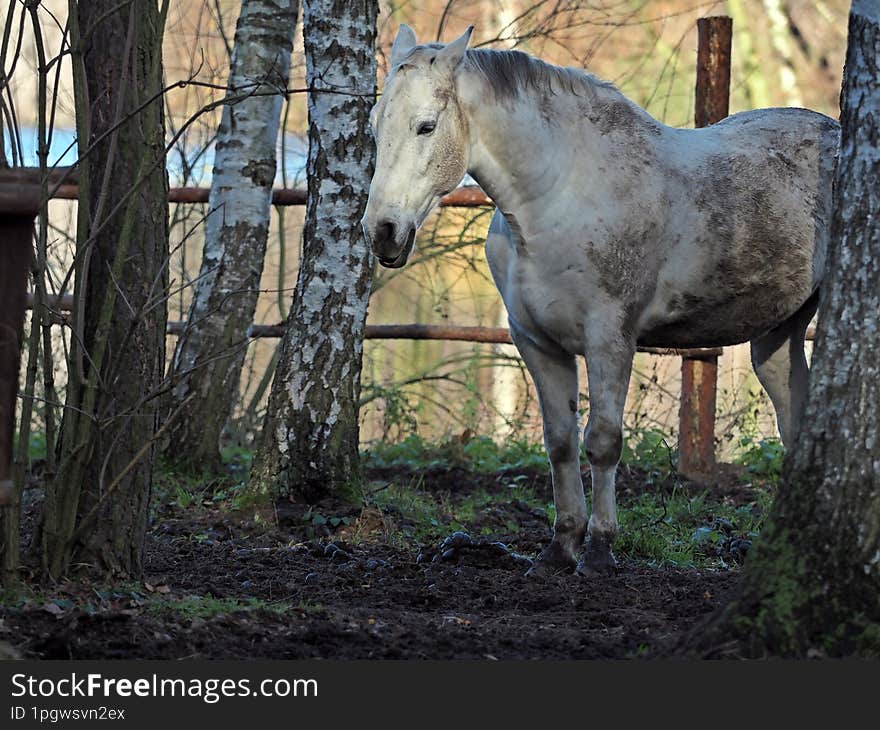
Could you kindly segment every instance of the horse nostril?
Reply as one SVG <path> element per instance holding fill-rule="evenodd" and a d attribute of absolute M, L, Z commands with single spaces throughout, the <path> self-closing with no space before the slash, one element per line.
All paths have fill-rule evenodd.
<path fill-rule="evenodd" d="M 395 240 L 395 224 L 391 221 L 386 220 L 379 223 L 377 227 L 377 241 L 384 243 L 393 243 Z"/>

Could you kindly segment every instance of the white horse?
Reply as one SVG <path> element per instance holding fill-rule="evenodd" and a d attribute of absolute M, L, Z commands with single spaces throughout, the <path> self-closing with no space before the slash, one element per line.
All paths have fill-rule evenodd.
<path fill-rule="evenodd" d="M 555 67 L 518 51 L 467 50 L 472 27 L 453 43 L 418 45 L 412 29 L 402 24 L 394 43 L 384 92 L 371 114 L 378 155 L 362 226 L 381 264 L 396 268 L 406 264 L 418 228 L 439 200 L 470 173 L 497 205 L 486 243 L 486 257 L 509 316 L 511 335 L 535 383 L 540 400 L 556 510 L 553 538 L 531 570 L 538 573 L 576 568 L 583 574 L 615 568 L 611 547 L 617 532 L 615 474 L 622 448 L 622 417 L 636 345 L 668 347 L 723 346 L 750 341 L 755 372 L 772 399 L 784 444 L 791 445 L 803 412 L 808 372 L 803 343 L 824 271 L 832 211 L 832 180 L 840 126 L 827 116 L 801 109 L 766 109 L 737 114 L 706 129 L 675 129 L 658 122 L 611 85 L 577 69 Z M 592 513 L 588 521 L 579 465 L 577 355 L 587 362 L 590 408 L 584 439 L 592 480 Z"/>

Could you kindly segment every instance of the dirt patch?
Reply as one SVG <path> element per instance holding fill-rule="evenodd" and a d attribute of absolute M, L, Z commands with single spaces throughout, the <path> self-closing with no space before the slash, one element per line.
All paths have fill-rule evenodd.
<path fill-rule="evenodd" d="M 524 577 L 521 569 L 502 557 L 495 566 L 485 554 L 463 556 L 454 563 L 417 564 L 412 554 L 391 549 L 353 550 L 348 561 L 340 563 L 309 547 L 243 548 L 235 544 L 205 545 L 153 537 L 147 566 L 151 585 L 169 586 L 173 598 L 205 593 L 220 598 L 257 598 L 279 607 L 235 611 L 208 617 L 188 617 L 150 604 L 89 613 L 79 608 L 55 615 L 46 609 L 4 610 L 3 627 L 8 639 L 24 655 L 49 659 L 120 658 L 499 658 L 618 658 L 661 652 L 670 640 L 721 603 L 736 574 L 648 568 L 625 563 L 617 576 L 585 580 L 572 576 L 536 581 Z"/>
<path fill-rule="evenodd" d="M 322 513 L 337 516 L 335 529 L 323 524 L 319 534 L 304 532 L 299 508 L 282 509 L 273 527 L 218 510 L 163 512 L 147 536 L 144 582 L 111 588 L 82 581 L 49 587 L 16 606 L 0 607 L 0 638 L 23 656 L 50 659 L 140 658 L 395 658 L 558 659 L 619 658 L 663 655 L 681 634 L 721 604 L 738 577 L 736 569 L 715 571 L 651 566 L 635 561 L 622 561 L 617 575 L 585 579 L 574 575 L 526 579 L 524 562 L 510 553 L 535 556 L 551 538 L 546 513 L 524 501 L 513 499 L 489 504 L 476 515 L 470 527 L 476 546 L 443 556 L 438 542 L 423 545 L 395 530 L 392 518 L 375 510 L 327 503 Z M 551 499 L 548 475 L 531 470 L 482 475 L 447 469 L 420 473 L 421 489 L 445 491 L 462 499 L 476 490 L 508 492 L 511 484 L 533 488 L 542 498 Z M 665 482 L 649 484 L 644 473 L 620 469 L 621 500 L 636 498 L 641 490 L 674 488 Z M 709 487 L 716 499 L 748 500 L 748 487 Z M 369 475 L 375 480 L 407 480 L 411 475 L 399 471 Z M 677 489 L 707 490 L 705 485 L 676 485 Z"/>

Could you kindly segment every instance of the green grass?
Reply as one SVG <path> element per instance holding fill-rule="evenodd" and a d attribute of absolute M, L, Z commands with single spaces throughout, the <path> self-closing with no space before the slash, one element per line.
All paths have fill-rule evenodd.
<path fill-rule="evenodd" d="M 719 549 L 730 537 L 754 540 L 772 500 L 772 491 L 761 486 L 777 482 L 783 455 L 778 441 L 743 440 L 740 459 L 757 497 L 754 503 L 737 506 L 713 500 L 708 492 L 696 495 L 679 490 L 658 489 L 618 504 L 620 531 L 615 550 L 619 557 L 644 562 L 652 566 L 674 566 L 713 569 L 728 567 Z M 554 520 L 554 507 L 530 489 L 513 483 L 511 489 L 502 493 L 489 493 L 483 490 L 455 496 L 425 490 L 419 477 L 407 483 L 393 483 L 380 488 L 367 500 L 402 523 L 402 537 L 422 543 L 439 539 L 457 529 L 478 535 L 489 531 L 475 526 L 478 516 L 490 506 L 518 500 L 546 514 L 548 532 Z M 429 444 L 415 436 L 396 444 L 383 444 L 364 454 L 368 466 L 405 468 L 415 471 L 436 467 L 458 466 L 476 473 L 495 473 L 518 468 L 531 468 L 543 473 L 548 470 L 542 445 L 516 443 L 500 446 L 482 437 L 463 443 Z M 621 462 L 642 470 L 646 484 L 669 484 L 677 468 L 673 441 L 657 429 L 628 430 Z M 502 529 L 515 535 L 520 527 L 512 522 Z"/>
<path fill-rule="evenodd" d="M 711 500 L 707 493 L 692 496 L 674 491 L 667 499 L 663 495 L 645 494 L 620 506 L 618 512 L 620 530 L 615 548 L 619 556 L 642 561 L 656 567 L 667 565 L 682 567 L 721 568 L 726 565 L 716 549 L 730 536 L 752 540 L 757 537 L 772 500 L 772 492 L 760 490 L 756 502 L 740 506 L 735 506 Z"/>
<path fill-rule="evenodd" d="M 185 471 L 161 459 L 154 474 L 152 509 L 168 505 L 183 511 L 193 508 L 217 506 L 227 504 L 235 505 L 245 492 L 249 458 L 239 453 L 224 456 L 224 464 L 228 467 L 225 472 L 218 474 Z"/>
<path fill-rule="evenodd" d="M 109 610 L 114 611 L 120 608 L 140 607 L 148 613 L 169 614 L 192 620 L 197 619 L 204 620 L 237 612 L 260 610 L 281 613 L 291 610 L 313 613 L 325 610 L 321 605 L 304 603 L 296 604 L 275 601 L 271 602 L 255 598 L 220 598 L 208 595 L 195 595 L 177 596 L 152 593 L 141 584 L 127 583 L 113 586 L 93 586 L 76 595 L 66 594 L 62 597 L 49 592 L 20 591 L 0 593 L 0 606 L 19 609 L 29 606 L 48 606 L 63 612 L 81 610 L 92 615 Z"/>
<path fill-rule="evenodd" d="M 211 596 L 190 595 L 182 598 L 163 598 L 155 599 L 148 604 L 148 610 L 161 613 L 172 613 L 186 618 L 203 620 L 241 611 L 250 611 L 260 609 L 276 612 L 284 612 L 289 608 L 286 604 L 270 603 L 254 598 L 241 599 L 233 598 L 219 598 Z"/>
<path fill-rule="evenodd" d="M 367 500 L 369 504 L 392 516 L 402 527 L 401 534 L 397 537 L 403 540 L 409 539 L 422 543 L 439 539 L 457 530 L 471 532 L 475 535 L 488 535 L 492 531 L 486 528 L 475 529 L 475 524 L 482 513 L 493 506 L 519 501 L 546 513 L 549 526 L 553 519 L 553 507 L 539 498 L 533 489 L 513 479 L 509 484 L 508 489 L 501 493 L 491 493 L 482 489 L 455 497 L 445 492 L 431 492 L 423 489 L 418 479 L 408 483 L 392 482 L 368 494 Z M 522 526 L 510 519 L 504 526 L 507 532 L 516 534 Z"/>
<path fill-rule="evenodd" d="M 415 470 L 458 467 L 480 473 L 488 473 L 506 470 L 527 468 L 545 470 L 549 468 L 543 445 L 520 440 L 515 440 L 499 444 L 487 436 L 475 436 L 463 442 L 455 439 L 433 445 L 416 435 L 411 435 L 397 443 L 378 443 L 362 453 L 363 465 L 367 468 L 409 468 Z"/>
<path fill-rule="evenodd" d="M 633 500 L 622 501 L 618 509 L 620 529 L 615 548 L 618 557 L 646 563 L 653 567 L 669 566 L 717 569 L 729 567 L 717 549 L 730 537 L 752 540 L 757 536 L 772 499 L 771 491 L 759 491 L 756 502 L 740 506 L 713 501 L 706 492 L 695 496 L 673 491 L 670 495 L 646 493 Z M 372 502 L 384 512 L 393 515 L 401 523 L 397 539 L 426 544 L 440 540 L 457 529 L 479 536 L 492 531 L 476 529 L 477 517 L 489 507 L 519 500 L 546 515 L 548 536 L 554 519 L 553 505 L 542 500 L 530 489 L 523 487 L 511 489 L 509 493 L 476 492 L 454 502 L 448 494 L 432 494 L 413 484 L 393 484 L 374 495 Z M 497 529 L 515 535 L 521 528 L 514 520 Z"/>

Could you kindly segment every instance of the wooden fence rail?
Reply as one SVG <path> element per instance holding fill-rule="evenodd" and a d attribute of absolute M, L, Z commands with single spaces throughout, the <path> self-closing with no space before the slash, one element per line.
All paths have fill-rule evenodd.
<path fill-rule="evenodd" d="M 411 323 L 407 324 L 394 324 L 366 325 L 365 332 L 365 339 L 399 339 L 461 341 L 492 344 L 513 344 L 508 329 L 503 327 L 469 326 Z M 637 351 L 649 354 L 700 357 L 716 356 L 721 354 L 721 348 L 673 348 L 639 347 Z M 254 339 L 265 338 L 281 338 L 284 334 L 284 323 L 266 324 L 252 323 L 248 329 L 247 336 Z M 54 296 L 49 298 L 48 307 L 56 316 L 57 321 L 61 323 L 65 321 L 67 312 L 73 309 L 73 295 L 67 294 L 60 297 Z M 167 335 L 180 335 L 183 331 L 187 322 L 171 320 L 167 324 Z M 28 310 L 33 308 L 35 299 L 33 293 L 28 293 L 26 302 Z"/>
<path fill-rule="evenodd" d="M 0 171 L 0 203 L 6 203 L 2 206 L 5 213 L 31 214 L 40 204 L 40 172 L 38 168 L 15 168 Z M 440 207 L 494 207 L 492 200 L 477 186 L 462 186 L 440 199 Z M 63 168 L 54 170 L 49 176 L 49 195 L 50 199 L 77 200 L 79 189 L 74 172 Z M 168 203 L 195 204 L 209 202 L 210 189 L 201 187 L 178 187 L 169 189 Z M 303 188 L 275 188 L 272 194 L 272 204 L 278 206 L 299 206 L 307 204 L 307 190 Z"/>
<path fill-rule="evenodd" d="M 460 341 L 495 344 L 512 344 L 508 328 L 497 327 L 424 324 L 415 323 L 407 324 L 367 325 L 366 339 L 412 339 Z M 693 356 L 720 354 L 723 348 L 676 348 L 638 347 L 639 352 L 658 355 Z M 283 336 L 284 323 L 270 324 L 253 323 L 248 330 L 248 336 L 252 338 L 279 338 Z M 48 306 L 60 319 L 73 308 L 73 296 L 68 293 L 60 297 L 50 296 Z M 167 330 L 168 335 L 179 335 L 185 327 L 185 321 L 168 321 Z M 26 309 L 33 309 L 35 299 L 33 293 L 28 292 L 26 299 Z M 807 331 L 806 340 L 813 340 L 815 335 L 815 326 L 810 326 Z"/>

